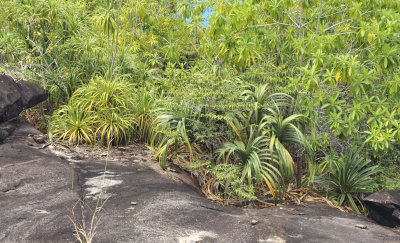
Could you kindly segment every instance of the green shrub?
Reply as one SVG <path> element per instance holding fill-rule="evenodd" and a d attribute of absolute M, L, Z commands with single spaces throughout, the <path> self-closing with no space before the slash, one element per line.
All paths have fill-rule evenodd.
<path fill-rule="evenodd" d="M 75 91 L 71 99 L 75 103 L 80 105 L 86 108 L 86 109 L 95 111 L 103 109 L 114 108 L 119 109 L 119 112 L 125 112 L 130 110 L 133 104 L 134 90 L 132 85 L 124 80 L 118 79 L 111 81 L 101 77 L 92 80 L 85 86 Z"/>
<path fill-rule="evenodd" d="M 315 177 L 315 182 L 326 186 L 336 195 L 338 205 L 341 206 L 345 201 L 349 202 L 356 212 L 360 212 L 353 198 L 358 198 L 358 193 L 363 193 L 372 192 L 377 189 L 376 181 L 371 176 L 379 172 L 377 165 L 371 165 L 371 161 L 360 154 L 363 146 L 356 148 L 354 145 L 349 151 L 342 155 L 340 159 L 331 163 L 328 172 L 323 176 Z"/>
<path fill-rule="evenodd" d="M 95 140 L 102 144 L 109 146 L 114 145 L 124 144 L 128 143 L 131 139 L 134 132 L 134 121 L 133 116 L 129 114 L 125 114 L 117 109 L 106 108 L 106 109 L 98 111 L 101 119 L 97 124 L 97 128 L 95 134 Z"/>
<path fill-rule="evenodd" d="M 395 147 L 394 149 L 386 152 L 382 152 L 377 156 L 373 159 L 374 164 L 378 165 L 382 173 L 377 176 L 376 180 L 378 184 L 379 190 L 400 190 L 400 155 L 399 148 Z"/>
<path fill-rule="evenodd" d="M 61 107 L 52 117 L 52 121 L 53 125 L 52 132 L 54 136 L 63 141 L 68 138 L 69 144 L 96 143 L 107 146 L 128 143 L 133 137 L 135 129 L 135 118 L 132 109 L 134 102 L 135 93 L 132 87 L 129 83 L 118 79 L 111 81 L 102 78 L 98 78 L 91 81 L 87 86 L 79 88 L 73 95 L 69 103 Z"/>
<path fill-rule="evenodd" d="M 247 102 L 251 104 L 250 109 L 247 113 L 243 113 L 238 116 L 240 118 L 234 124 L 242 123 L 240 126 L 248 126 L 251 124 L 263 124 L 265 134 L 267 135 L 270 140 L 269 145 L 269 152 L 273 155 L 278 157 L 278 162 L 280 173 L 282 177 L 282 186 L 293 179 L 295 165 L 292 156 L 289 152 L 289 146 L 297 145 L 303 147 L 310 156 L 311 154 L 311 148 L 304 136 L 297 126 L 306 118 L 301 114 L 293 114 L 294 106 L 294 99 L 289 95 L 282 93 L 277 93 L 269 94 L 267 87 L 267 85 L 258 85 L 256 86 L 251 86 L 242 93 L 242 98 Z"/>
<path fill-rule="evenodd" d="M 254 196 L 255 192 L 254 188 L 254 184 L 243 183 L 241 178 L 242 166 L 239 164 L 234 164 L 222 163 L 211 167 L 208 171 L 214 179 L 213 187 L 219 192 L 220 196 L 226 200 L 232 199 L 245 200 L 254 200 Z"/>
<path fill-rule="evenodd" d="M 70 103 L 62 107 L 52 116 L 51 123 L 52 124 L 51 131 L 51 137 L 55 137 L 59 140 L 63 141 L 67 139 L 69 145 L 81 144 L 85 143 L 92 144 L 94 141 L 94 130 L 98 119 L 92 111 L 86 110 L 83 106 Z"/>
<path fill-rule="evenodd" d="M 152 144 L 152 136 L 154 132 L 153 125 L 154 125 L 153 112 L 155 108 L 155 102 L 157 97 L 154 91 L 147 89 L 141 86 L 136 92 L 136 96 L 133 101 L 134 103 L 132 108 L 135 121 L 135 125 L 136 129 L 135 135 L 138 142 L 143 142 L 148 144 Z"/>
<path fill-rule="evenodd" d="M 158 158 L 161 166 L 164 170 L 166 167 L 166 162 L 168 153 L 171 145 L 175 144 L 175 152 L 177 152 L 180 144 L 184 144 L 189 152 L 189 162 L 192 163 L 193 161 L 193 154 L 192 150 L 191 141 L 189 137 L 187 128 L 186 121 L 190 119 L 192 114 L 191 110 L 183 106 L 176 109 L 157 109 L 156 111 L 158 115 L 155 117 L 154 128 L 156 133 L 152 135 L 157 137 L 156 143 L 158 148 L 156 153 L 155 158 Z"/>
<path fill-rule="evenodd" d="M 263 133 L 264 125 L 262 124 L 259 126 L 251 125 L 249 128 L 249 135 L 244 137 L 232 123 L 234 129 L 237 133 L 240 140 L 234 141 L 233 143 L 227 142 L 221 145 L 215 152 L 219 154 L 219 158 L 223 158 L 223 163 L 232 163 L 237 165 L 237 168 L 240 172 L 240 181 L 242 184 L 247 183 L 248 187 L 251 188 L 255 185 L 261 182 L 265 182 L 275 199 L 275 183 L 280 175 L 280 174 L 275 165 L 277 161 L 269 152 L 267 149 L 270 141 Z"/>

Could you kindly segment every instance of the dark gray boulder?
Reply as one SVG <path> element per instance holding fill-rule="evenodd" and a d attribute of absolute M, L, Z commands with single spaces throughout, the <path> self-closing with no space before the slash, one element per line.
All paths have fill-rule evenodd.
<path fill-rule="evenodd" d="M 15 82 L 12 77 L 6 75 L 0 74 L 0 123 L 2 123 L 16 117 L 25 109 L 32 107 L 37 104 L 45 100 L 46 100 L 46 94 L 44 89 L 39 86 L 35 84 L 24 81 Z"/>
<path fill-rule="evenodd" d="M 368 210 L 370 218 L 383 225 L 391 227 L 396 227 L 400 226 L 400 191 L 389 191 L 387 192 L 376 192 L 364 198 L 364 202 Z"/>

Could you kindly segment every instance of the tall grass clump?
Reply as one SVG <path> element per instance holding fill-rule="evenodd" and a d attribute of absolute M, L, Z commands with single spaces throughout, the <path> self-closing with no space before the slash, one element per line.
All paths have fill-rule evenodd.
<path fill-rule="evenodd" d="M 135 91 L 132 85 L 124 80 L 118 79 L 111 81 L 101 78 L 96 78 L 90 82 L 87 86 L 82 87 L 75 91 L 72 97 L 67 104 L 62 106 L 51 118 L 52 125 L 51 130 L 52 136 L 63 143 L 66 139 L 70 145 L 88 144 L 113 145 L 117 146 L 121 144 L 126 144 L 134 138 L 136 120 L 133 114 Z"/>

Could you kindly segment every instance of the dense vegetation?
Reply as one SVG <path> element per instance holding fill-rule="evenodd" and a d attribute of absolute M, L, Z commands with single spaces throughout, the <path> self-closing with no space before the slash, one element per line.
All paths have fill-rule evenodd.
<path fill-rule="evenodd" d="M 207 197 L 230 203 L 289 199 L 294 187 L 318 192 L 338 204 L 352 207 L 357 211 L 362 208 L 358 199 L 359 193 L 399 188 L 400 102 L 400 12 L 400 2 L 391 0 L 340 1 L 336 0 L 243 0 L 239 1 L 217 0 L 65 0 L 1 0 L 0 5 L 0 59 L 3 64 L 0 71 L 13 70 L 15 74 L 43 86 L 48 92 L 48 116 L 44 118 L 50 136 L 56 141 L 77 145 L 83 143 L 104 146 L 115 146 L 137 142 L 145 143 L 154 149 L 155 157 L 165 169 L 168 163 L 175 163 L 197 177 Z"/>

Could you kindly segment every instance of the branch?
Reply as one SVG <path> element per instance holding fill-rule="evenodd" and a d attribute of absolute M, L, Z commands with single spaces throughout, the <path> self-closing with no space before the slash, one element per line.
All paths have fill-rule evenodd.
<path fill-rule="evenodd" d="M 120 16 L 122 4 L 122 0 L 119 1 L 118 18 L 118 25 L 116 33 L 115 49 L 115 53 L 112 58 L 111 68 L 109 76 L 110 82 L 112 79 L 112 75 L 114 71 L 113 69 L 114 69 L 115 60 L 118 53 L 118 40 L 120 24 Z"/>
<path fill-rule="evenodd" d="M 316 32 L 315 36 L 317 37 L 318 35 L 320 22 L 322 11 L 322 6 L 323 0 L 320 1 L 319 10 L 318 19 L 316 28 Z"/>
<path fill-rule="evenodd" d="M 347 6 L 346 4 L 346 8 L 343 10 L 333 13 L 329 15 L 322 16 L 322 18 L 326 18 L 337 14 L 340 13 L 346 12 L 347 10 Z"/>
<path fill-rule="evenodd" d="M 135 21 L 132 20 L 132 33 L 129 45 L 127 51 L 125 53 L 123 58 L 119 69 L 118 70 L 117 76 L 119 76 L 119 74 L 121 70 L 123 67 L 123 65 L 125 61 L 127 55 L 132 45 L 133 40 L 135 35 L 135 32 L 137 24 L 137 19 L 135 15 Z"/>
<path fill-rule="evenodd" d="M 213 67 L 213 64 L 212 64 L 203 56 L 199 54 L 198 49 L 198 47 L 197 49 L 195 45 L 192 46 L 195 48 L 196 52 L 203 60 L 207 62 L 208 65 L 209 63 L 210 67 Z"/>
<path fill-rule="evenodd" d="M 277 22 L 273 22 L 275 23 L 267 24 L 251 25 L 244 27 L 240 32 L 250 28 L 264 27 L 278 25 L 289 26 L 293 27 L 297 27 L 297 26 L 289 24 L 281 23 Z"/>
<path fill-rule="evenodd" d="M 287 26 L 298 27 L 293 25 L 283 23 L 273 22 L 275 23 L 268 24 L 252 25 L 246 26 L 240 30 L 237 31 L 228 38 L 227 40 L 231 40 L 234 36 L 246 30 L 246 29 L 253 28 L 264 27 L 278 25 L 282 25 Z"/>
<path fill-rule="evenodd" d="M 299 24 L 294 21 L 288 12 L 283 12 L 287 14 L 287 15 L 293 23 L 294 23 L 295 27 L 300 28 Z"/>
<path fill-rule="evenodd" d="M 348 34 L 358 33 L 353 31 L 352 31 L 350 32 L 344 32 L 331 35 L 334 36 L 336 36 Z"/>
<path fill-rule="evenodd" d="M 333 28 L 336 26 L 337 26 L 346 22 L 350 21 L 352 19 L 348 19 L 343 21 L 342 21 L 331 26 L 323 30 L 324 32 Z"/>

